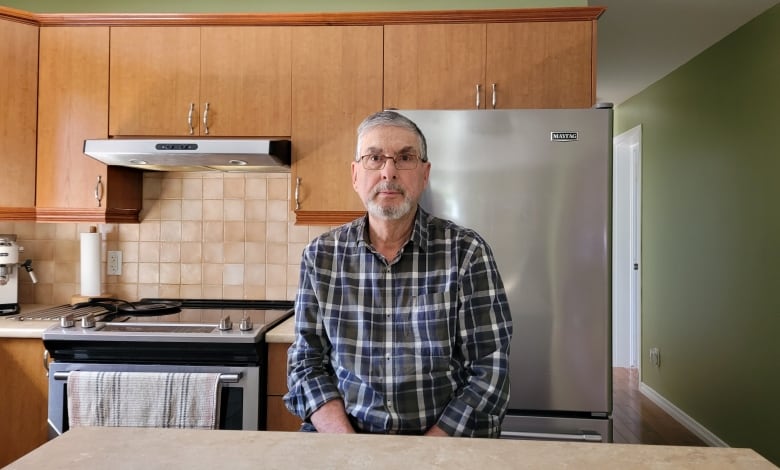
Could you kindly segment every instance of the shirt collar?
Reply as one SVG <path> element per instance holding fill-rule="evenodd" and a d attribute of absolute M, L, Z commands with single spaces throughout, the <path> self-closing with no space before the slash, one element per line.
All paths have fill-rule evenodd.
<path fill-rule="evenodd" d="M 431 216 L 418 205 L 413 225 L 413 229 L 410 238 L 412 242 L 423 250 L 427 248 L 429 237 L 428 235 L 427 224 Z M 371 246 L 368 242 L 368 213 L 356 221 L 357 235 L 358 233 L 357 241 L 358 245 Z"/>

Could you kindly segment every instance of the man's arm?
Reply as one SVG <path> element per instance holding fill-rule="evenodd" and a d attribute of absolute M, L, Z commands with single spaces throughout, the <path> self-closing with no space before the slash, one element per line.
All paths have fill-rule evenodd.
<path fill-rule="evenodd" d="M 314 425 L 318 432 L 329 433 L 355 433 L 354 429 L 351 424 L 348 418 L 345 410 L 344 403 L 340 398 L 326 403 L 311 415 L 310 419 L 312 424 Z"/>

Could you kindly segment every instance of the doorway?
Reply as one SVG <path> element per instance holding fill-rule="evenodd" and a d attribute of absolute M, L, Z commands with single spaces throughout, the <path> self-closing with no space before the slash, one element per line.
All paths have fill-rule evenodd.
<path fill-rule="evenodd" d="M 613 367 L 641 367 L 641 171 L 641 124 L 631 129 L 613 138 L 613 218 L 612 222 L 613 254 L 613 278 L 612 282 L 613 316 Z"/>

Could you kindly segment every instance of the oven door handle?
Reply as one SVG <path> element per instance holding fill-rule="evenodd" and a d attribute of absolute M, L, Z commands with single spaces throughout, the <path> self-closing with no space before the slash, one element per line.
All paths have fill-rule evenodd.
<path fill-rule="evenodd" d="M 240 381 L 242 374 L 240 373 L 221 373 L 219 377 L 219 383 L 236 383 Z M 60 371 L 52 373 L 54 380 L 58 380 L 67 381 L 70 371 Z"/>

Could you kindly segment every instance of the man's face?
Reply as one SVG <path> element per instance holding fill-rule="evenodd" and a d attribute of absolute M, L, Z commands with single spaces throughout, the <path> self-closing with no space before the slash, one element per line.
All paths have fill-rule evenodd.
<path fill-rule="evenodd" d="M 371 216 L 382 219 L 397 220 L 415 210 L 422 193 L 428 182 L 431 163 L 419 161 L 416 168 L 408 170 L 397 170 L 392 159 L 387 159 L 383 168 L 379 170 L 369 170 L 364 167 L 362 162 L 352 162 L 353 187 L 363 202 Z M 359 141 L 360 156 L 372 154 L 394 157 L 403 154 L 414 153 L 419 159 L 420 153 L 418 137 L 413 131 L 393 126 L 377 126 L 364 132 Z"/>

